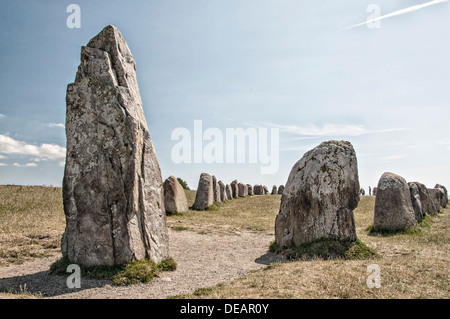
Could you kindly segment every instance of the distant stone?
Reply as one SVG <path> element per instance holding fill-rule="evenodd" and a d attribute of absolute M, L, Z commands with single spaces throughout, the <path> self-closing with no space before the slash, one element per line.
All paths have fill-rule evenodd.
<path fill-rule="evenodd" d="M 409 187 L 410 187 L 411 199 L 417 221 L 419 222 L 427 215 L 436 215 L 439 211 L 433 202 L 432 197 L 429 191 L 424 184 L 417 182 L 412 182 L 408 183 Z M 420 202 L 420 206 L 417 202 L 418 199 Z"/>
<path fill-rule="evenodd" d="M 359 184 L 356 154 L 351 143 L 344 141 L 327 141 L 306 153 L 292 168 L 281 199 L 280 209 L 275 221 L 275 240 L 282 247 L 296 246 L 322 239 L 327 239 L 347 241 L 356 241 L 356 234 L 353 210 L 357 207 L 359 200 Z"/>
<path fill-rule="evenodd" d="M 150 259 L 157 263 L 170 257 L 168 233 L 166 225 L 162 176 L 145 118 L 137 80 L 135 61 L 125 40 L 118 29 L 113 26 L 108 26 L 81 48 L 81 61 L 74 82 L 68 85 L 66 99 L 66 119 L 67 153 L 63 184 L 63 199 L 66 227 L 61 243 L 62 254 L 73 263 L 83 266 L 106 266 L 119 265 L 137 259 Z"/>
<path fill-rule="evenodd" d="M 280 185 L 278 189 L 278 194 L 281 194 L 279 195 L 283 194 L 284 188 L 285 188 L 284 185 Z"/>
<path fill-rule="evenodd" d="M 377 194 L 377 187 L 374 187 L 372 192 L 373 196 L 376 196 Z"/>
<path fill-rule="evenodd" d="M 238 196 L 238 182 L 237 180 L 233 180 L 231 183 L 232 195 L 233 198 L 237 198 Z"/>
<path fill-rule="evenodd" d="M 405 230 L 416 226 L 417 222 L 415 216 L 414 209 L 412 205 L 410 189 L 405 179 L 398 175 L 388 172 L 383 174 L 378 183 L 377 188 L 377 194 L 375 202 L 374 217 L 374 230 L 379 231 L 390 231 Z"/>
<path fill-rule="evenodd" d="M 267 186 L 263 186 L 263 193 L 264 195 L 268 195 L 269 193 L 268 187 Z"/>
<path fill-rule="evenodd" d="M 278 194 L 278 189 L 276 185 L 273 185 L 272 191 L 271 194 L 273 195 Z"/>
<path fill-rule="evenodd" d="M 193 207 L 194 210 L 206 210 L 213 204 L 214 200 L 213 180 L 212 176 L 206 173 L 202 173 L 200 177 L 195 200 Z"/>
<path fill-rule="evenodd" d="M 230 185 L 228 184 L 226 184 L 226 193 L 228 200 L 232 200 L 233 198 L 232 193 L 232 189 Z"/>
<path fill-rule="evenodd" d="M 444 191 L 444 195 L 441 200 L 441 207 L 443 208 L 447 206 L 448 200 L 448 193 L 447 189 L 443 185 L 437 184 L 436 183 L 435 188 L 439 188 L 443 190 Z"/>
<path fill-rule="evenodd" d="M 174 176 L 171 176 L 165 180 L 164 185 L 164 191 L 165 207 L 166 213 L 171 214 L 185 212 L 189 210 L 189 208 L 185 192 L 182 186 L 179 182 Z"/>
<path fill-rule="evenodd" d="M 262 186 L 257 184 L 258 185 L 254 185 L 253 190 L 254 195 L 263 195 L 263 190 Z"/>
<path fill-rule="evenodd" d="M 225 184 L 221 181 L 219 181 L 218 184 L 219 185 L 220 199 L 221 202 L 224 202 L 228 200 L 227 191 L 226 193 L 226 188 Z"/>
<path fill-rule="evenodd" d="M 253 189 L 252 185 L 248 184 L 247 183 L 247 188 L 248 194 L 249 196 L 253 196 Z"/>
<path fill-rule="evenodd" d="M 437 210 L 440 211 L 440 210 L 443 206 L 442 207 L 443 202 L 443 198 L 445 195 L 445 191 L 441 188 L 432 188 L 428 189 L 429 192 L 432 200 Z"/>
<path fill-rule="evenodd" d="M 247 188 L 246 184 L 240 183 L 238 183 L 238 196 L 240 197 L 244 197 L 248 195 Z"/>

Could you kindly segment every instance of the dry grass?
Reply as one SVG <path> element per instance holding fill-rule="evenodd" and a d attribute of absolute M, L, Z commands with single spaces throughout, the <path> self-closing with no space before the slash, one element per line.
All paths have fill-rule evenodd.
<path fill-rule="evenodd" d="M 274 234 L 275 217 L 278 213 L 280 203 L 281 195 L 260 195 L 256 196 L 251 196 L 243 198 L 238 198 L 222 203 L 216 203 L 207 211 L 196 211 L 190 210 L 184 213 L 168 216 L 167 225 L 175 230 L 188 230 L 200 233 L 210 233 L 233 234 L 243 230 L 260 231 L 269 234 Z M 195 196 L 195 191 L 187 191 L 188 204 L 192 206 Z"/>
<path fill-rule="evenodd" d="M 369 298 L 450 298 L 449 266 L 450 262 L 450 236 L 448 231 L 450 224 L 450 208 L 445 209 L 441 214 L 429 218 L 414 232 L 386 236 L 378 235 L 369 235 L 368 228 L 373 222 L 374 197 L 364 196 L 355 212 L 355 218 L 357 234 L 361 241 L 377 251 L 379 257 L 368 260 L 326 260 L 318 259 L 272 264 L 261 270 L 251 272 L 236 280 L 224 283 L 217 286 L 202 288 L 189 295 L 177 296 L 183 298 Z M 65 223 L 62 203 L 61 188 L 8 186 L 0 186 L 0 266 L 59 253 L 59 241 L 64 229 Z M 180 230 L 187 229 L 201 233 L 232 234 L 247 230 L 269 234 L 274 234 L 274 221 L 279 209 L 280 195 L 244 197 L 216 205 L 209 211 L 202 212 L 192 211 L 168 217 L 168 227 Z M 379 264 L 381 271 L 381 288 L 368 288 L 366 284 L 368 264 Z M 195 191 L 186 191 L 189 205 L 193 204 L 195 197 Z M 11 297 L 8 293 L 0 293 L 0 297 Z M 23 298 L 37 297 L 24 293 Z"/>
<path fill-rule="evenodd" d="M 49 256 L 58 252 L 60 245 L 60 239 L 65 227 L 65 221 L 62 203 L 62 188 L 48 187 L 0 186 L 0 266 L 12 263 L 20 263 L 32 258 Z"/>

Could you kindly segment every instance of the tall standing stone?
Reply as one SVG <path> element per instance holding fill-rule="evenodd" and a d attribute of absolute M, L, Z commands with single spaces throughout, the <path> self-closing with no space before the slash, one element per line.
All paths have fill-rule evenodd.
<path fill-rule="evenodd" d="M 214 197 L 213 180 L 212 176 L 206 173 L 202 173 L 200 177 L 195 200 L 193 207 L 194 210 L 206 210 L 212 205 L 214 201 Z"/>
<path fill-rule="evenodd" d="M 169 247 L 161 172 L 144 115 L 135 69 L 135 62 L 126 42 L 117 28 L 113 26 L 107 26 L 85 46 L 81 50 L 81 60 L 74 83 L 68 85 L 66 99 L 66 121 L 67 153 L 63 184 L 63 201 L 66 218 L 66 228 L 61 243 L 62 252 L 71 262 L 86 266 L 111 265 L 122 264 L 132 260 L 148 258 L 158 262 L 169 257 Z"/>
<path fill-rule="evenodd" d="M 252 185 L 248 184 L 246 185 L 247 187 L 248 195 L 251 196 L 253 196 L 253 189 Z"/>
<path fill-rule="evenodd" d="M 441 201 L 441 206 L 442 208 L 446 207 L 446 206 L 448 202 L 448 192 L 445 186 L 438 184 L 437 185 L 436 183 L 435 188 L 442 189 L 444 193 L 444 196 L 442 196 Z"/>
<path fill-rule="evenodd" d="M 420 222 L 426 214 L 433 215 L 438 214 L 439 210 L 433 202 L 431 195 L 429 191 L 424 184 L 417 182 L 410 182 L 408 184 L 410 188 L 411 198 L 416 218 Z M 420 201 L 420 206 L 417 202 L 417 194 Z M 419 207 L 422 210 L 419 214 Z"/>
<path fill-rule="evenodd" d="M 279 195 L 283 194 L 285 186 L 284 188 L 284 185 L 280 185 L 278 189 L 278 194 L 281 194 Z"/>
<path fill-rule="evenodd" d="M 184 189 L 175 176 L 170 176 L 165 180 L 164 185 L 164 191 L 165 207 L 166 213 L 171 214 L 179 213 L 188 211 L 189 207 Z"/>
<path fill-rule="evenodd" d="M 344 141 L 327 141 L 306 153 L 293 167 L 287 180 L 281 200 L 280 210 L 275 222 L 275 240 L 282 247 L 296 246 L 322 239 L 326 239 L 352 241 L 356 240 L 356 234 L 353 210 L 357 207 L 359 200 L 359 184 L 356 154 L 351 143 Z"/>
<path fill-rule="evenodd" d="M 217 180 L 215 176 L 214 175 L 212 176 L 213 182 L 213 195 L 214 201 L 219 202 L 221 202 L 220 195 L 220 187 Z"/>
<path fill-rule="evenodd" d="M 405 230 L 414 227 L 417 223 L 411 199 L 410 189 L 406 181 L 402 176 L 387 172 L 382 175 L 377 186 L 377 195 L 375 200 L 374 217 L 374 230 L 379 231 L 390 231 Z"/>
<path fill-rule="evenodd" d="M 226 191 L 226 187 L 224 183 L 221 181 L 218 182 L 219 187 L 220 199 L 221 202 L 224 202 L 229 199 L 228 198 Z"/>
<path fill-rule="evenodd" d="M 239 197 L 243 197 L 247 196 L 247 188 L 246 184 L 240 183 L 238 183 L 238 195 Z"/>
<path fill-rule="evenodd" d="M 254 184 L 253 191 L 254 195 L 261 195 L 263 194 L 263 190 L 261 185 L 256 184 L 255 186 Z"/>
<path fill-rule="evenodd" d="M 272 191 L 271 194 L 272 195 L 278 194 L 278 189 L 276 185 L 273 185 Z"/>
<path fill-rule="evenodd" d="M 226 184 L 226 193 L 228 200 L 232 200 L 233 198 L 231 186 L 228 184 Z"/>
<path fill-rule="evenodd" d="M 232 194 L 232 198 L 237 198 L 238 196 L 239 191 L 238 188 L 238 182 L 237 180 L 233 180 L 231 183 Z"/>
<path fill-rule="evenodd" d="M 268 195 L 269 193 L 268 187 L 267 186 L 263 186 L 263 193 L 264 195 Z"/>

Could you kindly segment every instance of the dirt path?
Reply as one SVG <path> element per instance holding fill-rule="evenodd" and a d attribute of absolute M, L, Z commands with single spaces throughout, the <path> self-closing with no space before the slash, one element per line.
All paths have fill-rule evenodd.
<path fill-rule="evenodd" d="M 126 287 L 112 286 L 109 281 L 81 279 L 82 289 L 68 289 L 66 283 L 66 277 L 49 275 L 48 270 L 50 266 L 59 256 L 49 258 L 39 259 L 19 265 L 12 265 L 0 268 L 0 287 L 6 287 L 18 290 L 26 285 L 26 290 L 32 293 L 42 293 L 42 297 L 59 298 L 87 298 L 92 299 L 103 298 L 162 298 L 191 292 L 200 287 L 208 287 L 237 278 L 250 271 L 261 268 L 281 259 L 268 251 L 268 245 L 274 236 L 256 232 L 244 232 L 234 235 L 221 235 L 203 234 L 187 231 L 178 232 L 169 231 L 171 254 L 178 264 L 177 270 L 173 272 L 164 272 L 160 278 L 154 279 L 151 283 L 134 285 Z"/>

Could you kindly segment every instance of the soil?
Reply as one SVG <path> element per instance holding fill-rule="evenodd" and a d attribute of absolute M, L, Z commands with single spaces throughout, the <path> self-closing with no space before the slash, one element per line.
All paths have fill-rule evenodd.
<path fill-rule="evenodd" d="M 241 277 L 247 272 L 261 268 L 274 262 L 282 261 L 281 257 L 268 251 L 268 246 L 274 235 L 248 231 L 232 234 L 201 234 L 189 231 L 174 231 L 169 229 L 170 247 L 171 253 L 178 265 L 177 270 L 172 272 L 163 272 L 160 277 L 147 284 L 139 284 L 128 286 L 116 286 L 107 280 L 97 280 L 81 278 L 81 288 L 68 289 L 66 282 L 67 277 L 48 274 L 50 265 L 61 257 L 57 252 L 54 257 L 36 259 L 19 265 L 12 264 L 6 267 L 0 267 L 0 287 L 13 289 L 15 291 L 25 290 L 31 293 L 39 293 L 45 298 L 86 299 L 161 299 L 182 294 L 190 293 L 198 288 L 211 286 Z"/>

